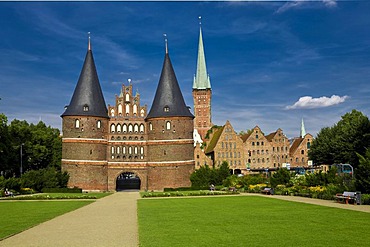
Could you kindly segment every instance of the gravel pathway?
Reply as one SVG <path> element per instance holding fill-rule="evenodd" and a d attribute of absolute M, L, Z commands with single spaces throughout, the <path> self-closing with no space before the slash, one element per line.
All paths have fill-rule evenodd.
<path fill-rule="evenodd" d="M 370 213 L 370 206 L 368 205 L 360 205 L 346 204 L 340 203 L 330 200 L 326 200 L 310 198 L 294 196 L 271 195 L 255 194 L 241 194 L 244 195 L 255 195 L 272 198 L 283 200 L 298 202 L 312 204 L 331 207 L 339 208 L 357 211 L 365 212 Z"/>
<path fill-rule="evenodd" d="M 24 247 L 51 247 L 55 246 L 72 247 L 115 246 L 138 247 L 137 203 L 137 199 L 139 199 L 139 192 L 121 192 L 100 199 L 93 203 L 55 218 L 4 240 L 0 242 L 0 246 Z"/>

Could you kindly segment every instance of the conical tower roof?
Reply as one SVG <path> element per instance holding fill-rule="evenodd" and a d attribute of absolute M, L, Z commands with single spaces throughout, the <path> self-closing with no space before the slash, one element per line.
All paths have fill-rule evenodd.
<path fill-rule="evenodd" d="M 108 118 L 108 113 L 103 95 L 97 73 L 92 52 L 91 47 L 90 40 L 90 36 L 89 38 L 88 49 L 80 76 L 72 97 L 70 103 L 65 111 L 62 115 L 62 117 L 67 116 L 87 116 L 104 117 Z"/>
<path fill-rule="evenodd" d="M 166 117 L 182 116 L 187 117 L 194 117 L 191 113 L 189 109 L 186 105 L 181 91 L 168 53 L 167 42 L 166 44 L 166 52 L 159 82 L 157 88 L 153 103 L 148 115 L 147 114 L 147 119 L 151 118 Z"/>
<path fill-rule="evenodd" d="M 193 83 L 193 89 L 211 89 L 210 79 L 208 74 L 207 73 L 206 62 L 204 50 L 202 34 L 202 30 L 200 26 L 199 40 L 198 49 L 197 68 Z"/>

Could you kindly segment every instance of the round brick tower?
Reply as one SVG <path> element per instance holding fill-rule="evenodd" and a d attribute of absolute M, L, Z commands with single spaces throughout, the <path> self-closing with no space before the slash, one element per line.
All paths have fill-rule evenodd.
<path fill-rule="evenodd" d="M 150 157 L 148 161 L 148 190 L 163 190 L 163 188 L 173 188 L 190 186 L 190 175 L 194 170 L 193 123 L 194 117 L 186 105 L 173 69 L 168 52 L 166 40 L 166 51 L 162 71 L 152 106 L 146 119 L 148 130 L 148 157 Z"/>
<path fill-rule="evenodd" d="M 62 119 L 62 130 L 63 134 L 62 143 L 62 170 L 68 172 L 70 176 L 68 187 L 78 187 L 84 190 L 107 190 L 107 141 L 106 136 L 108 132 L 108 122 L 109 118 L 105 102 L 100 85 L 94 61 L 89 36 L 88 48 L 83 67 L 77 84 L 70 103 L 66 108 L 65 112 L 61 115 Z"/>

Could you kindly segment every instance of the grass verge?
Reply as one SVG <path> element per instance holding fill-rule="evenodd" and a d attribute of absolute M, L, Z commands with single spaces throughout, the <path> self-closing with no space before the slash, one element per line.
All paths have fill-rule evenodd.
<path fill-rule="evenodd" d="M 8 236 L 18 233 L 31 227 L 53 218 L 91 203 L 94 201 L 2 201 L 0 204 L 0 224 L 1 228 L 0 235 L 0 240 Z"/>
<path fill-rule="evenodd" d="M 152 246 L 239 246 L 349 246 L 353 245 L 360 246 L 367 246 L 370 241 L 370 214 L 361 212 L 280 200 L 255 196 L 241 197 L 216 197 L 143 200 L 138 200 L 139 239 L 141 247 Z"/>
<path fill-rule="evenodd" d="M 233 195 L 240 194 L 239 192 L 229 191 L 219 191 L 199 190 L 194 190 L 192 191 L 181 191 L 161 192 L 140 192 L 140 194 L 142 198 L 156 197 L 175 197 L 194 196 L 205 196 L 224 195 Z"/>
<path fill-rule="evenodd" d="M 40 194 L 36 194 L 17 196 L 13 197 L 1 198 L 1 200 L 48 200 L 69 199 L 99 199 L 106 196 L 113 194 L 111 193 L 38 193 Z"/>

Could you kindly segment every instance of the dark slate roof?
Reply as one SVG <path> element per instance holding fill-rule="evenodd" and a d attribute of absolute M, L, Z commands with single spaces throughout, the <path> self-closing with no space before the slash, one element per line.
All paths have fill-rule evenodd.
<path fill-rule="evenodd" d="M 104 117 L 108 118 L 108 113 L 105 102 L 102 92 L 97 73 L 93 57 L 92 51 L 89 49 L 87 52 L 82 70 L 76 87 L 69 105 L 65 111 L 61 116 L 89 116 Z"/>
<path fill-rule="evenodd" d="M 153 103 L 148 115 L 147 114 L 147 119 L 151 118 L 180 116 L 183 117 L 194 117 L 186 105 L 182 94 L 173 68 L 170 59 L 168 52 L 165 55 L 162 71 L 156 92 Z"/>

